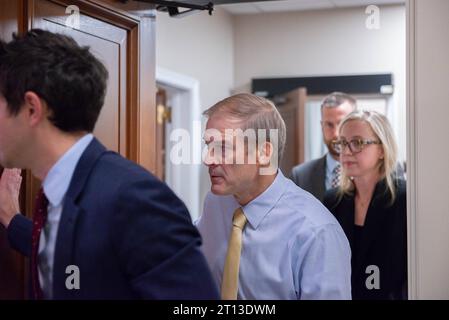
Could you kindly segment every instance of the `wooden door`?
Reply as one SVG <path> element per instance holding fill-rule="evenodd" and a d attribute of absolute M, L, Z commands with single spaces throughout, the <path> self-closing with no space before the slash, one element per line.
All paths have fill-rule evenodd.
<path fill-rule="evenodd" d="M 104 105 L 95 129 L 94 135 L 107 147 L 140 164 L 149 170 L 155 172 L 156 166 L 155 138 L 156 134 L 155 79 L 155 15 L 151 5 L 129 1 L 125 4 L 115 0 L 19 0 L 15 1 L 0 1 L 0 37 L 9 41 L 8 35 L 13 31 L 23 33 L 32 28 L 39 28 L 70 35 L 80 44 L 90 46 L 92 51 L 105 65 L 109 73 L 108 88 Z M 27 278 L 27 262 L 8 247 L 4 229 L 0 228 L 0 299 L 9 298 L 17 299 L 25 297 Z M 40 184 L 30 173 L 25 172 L 21 196 L 21 208 L 24 214 L 31 216 L 35 196 Z M 80 11 L 79 27 L 74 28 L 68 23 L 66 10 L 69 5 L 76 5 Z"/>
<path fill-rule="evenodd" d="M 66 25 L 68 16 L 65 12 L 67 6 L 60 4 L 44 0 L 36 0 L 34 3 L 31 27 L 43 29 L 58 33 L 66 34 L 72 37 L 81 45 L 90 47 L 92 52 L 104 63 L 109 73 L 108 87 L 105 99 L 105 103 L 100 114 L 94 133 L 97 138 L 109 149 L 116 151 L 126 156 L 126 116 L 127 86 L 128 80 L 126 76 L 128 71 L 127 64 L 127 40 L 128 35 L 126 30 L 95 18 L 85 15 L 80 15 L 80 29 L 73 29 Z"/>
<path fill-rule="evenodd" d="M 22 299 L 24 290 L 24 272 L 25 260 L 22 256 L 11 249 L 8 243 L 6 231 L 2 225 L 0 225 L 0 300 L 9 299 Z M 19 23 L 17 18 L 17 14 L 20 10 L 18 1 L 0 1 L 0 38 L 5 41 L 10 41 L 12 38 L 12 33 L 15 33 L 19 31 Z M 0 174 L 3 170 L 0 166 Z"/>
<path fill-rule="evenodd" d="M 305 143 L 304 139 L 305 131 L 305 105 L 307 97 L 307 92 L 306 88 L 299 88 L 283 95 L 276 104 L 281 115 L 285 122 L 287 131 L 286 140 L 286 144 L 283 158 L 280 164 L 280 167 L 284 175 L 290 175 L 292 168 L 298 164 L 304 162 Z"/>

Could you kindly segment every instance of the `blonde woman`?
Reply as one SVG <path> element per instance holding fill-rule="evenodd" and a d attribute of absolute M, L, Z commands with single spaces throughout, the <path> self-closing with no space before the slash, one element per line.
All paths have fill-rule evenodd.
<path fill-rule="evenodd" d="M 339 138 L 334 143 L 335 149 L 339 152 L 342 169 L 339 187 L 328 191 L 325 196 L 324 203 L 335 216 L 341 225 L 350 243 L 352 251 L 352 299 L 407 299 L 407 246 L 406 223 L 406 182 L 395 173 L 397 148 L 392 129 L 386 117 L 376 112 L 355 111 L 342 120 L 339 129 Z"/>

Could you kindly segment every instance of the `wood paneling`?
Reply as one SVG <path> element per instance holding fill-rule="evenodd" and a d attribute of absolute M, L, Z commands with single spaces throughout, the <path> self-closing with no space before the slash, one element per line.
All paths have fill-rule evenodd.
<path fill-rule="evenodd" d="M 7 299 L 22 299 L 24 296 L 24 286 L 25 282 L 24 275 L 25 259 L 9 247 L 6 231 L 0 224 L 0 300 Z M 6 1 L 0 0 L 0 38 L 5 41 L 11 41 L 13 33 L 17 33 L 19 30 L 19 25 L 20 21 L 17 18 L 21 9 L 19 1 Z M 24 197 L 21 198 L 23 205 L 24 203 Z M 0 167 L 0 173 L 4 170 Z"/>

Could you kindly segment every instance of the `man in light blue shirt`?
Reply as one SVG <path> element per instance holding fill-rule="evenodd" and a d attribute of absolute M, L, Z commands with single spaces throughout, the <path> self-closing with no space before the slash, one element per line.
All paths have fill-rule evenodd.
<path fill-rule="evenodd" d="M 351 299 L 350 272 L 350 248 L 344 232 L 333 216 L 317 199 L 297 186 L 277 169 L 285 144 L 285 124 L 275 106 L 267 100 L 250 94 L 238 94 L 219 102 L 204 113 L 208 118 L 205 136 L 208 152 L 204 160 L 209 169 L 211 181 L 211 191 L 206 197 L 203 213 L 196 223 L 204 240 L 202 248 L 218 286 L 222 291 L 222 297 L 233 297 L 224 291 L 234 287 L 227 283 L 236 272 L 227 270 L 233 264 L 237 263 L 235 298 L 240 299 Z M 237 208 L 242 208 L 246 221 L 242 228 L 232 221 Z M 250 136 L 251 128 L 256 132 L 266 132 L 265 139 L 258 135 Z M 239 135 L 244 129 L 247 140 L 239 140 Z M 237 242 L 238 254 L 233 249 Z M 255 144 L 250 142 L 255 137 Z M 239 148 L 239 141 L 244 143 Z"/>

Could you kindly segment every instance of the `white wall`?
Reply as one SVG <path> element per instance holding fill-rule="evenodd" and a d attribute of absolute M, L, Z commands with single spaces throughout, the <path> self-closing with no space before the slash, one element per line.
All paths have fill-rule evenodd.
<path fill-rule="evenodd" d="M 449 92 L 448 87 L 449 61 L 449 18 L 449 0 L 411 0 L 409 10 L 410 21 L 409 42 L 410 57 L 409 62 L 411 80 L 408 85 L 410 114 L 408 118 L 409 128 L 408 142 L 409 148 L 410 178 L 408 184 L 409 195 L 408 200 L 409 226 L 409 253 L 411 276 L 410 283 L 412 298 L 423 299 L 449 299 L 449 141 Z"/>
<path fill-rule="evenodd" d="M 232 16 L 227 12 L 219 8 L 214 11 L 213 16 L 209 16 L 206 12 L 201 12 L 182 18 L 171 18 L 165 13 L 158 12 L 157 17 L 156 42 L 156 64 L 160 67 L 195 78 L 200 81 L 200 97 L 202 106 L 204 110 L 213 104 L 229 95 L 234 83 L 234 70 L 233 49 L 234 51 Z"/>
<path fill-rule="evenodd" d="M 165 13 L 158 13 L 157 17 L 156 40 L 156 66 L 197 79 L 200 87 L 200 104 L 203 111 L 225 97 L 229 96 L 234 83 L 234 58 L 233 25 L 232 16 L 225 10 L 217 8 L 211 17 L 205 12 L 201 12 L 182 18 L 171 18 Z M 205 166 L 201 165 L 201 186 L 199 194 L 200 205 L 203 201 L 205 196 L 210 187 L 209 177 Z M 196 217 L 196 213 L 191 213 Z"/>
<path fill-rule="evenodd" d="M 234 20 L 235 86 L 239 88 L 246 88 L 253 77 L 296 77 L 300 76 L 387 73 L 394 73 L 396 114 L 392 117 L 399 141 L 406 141 L 405 113 L 405 87 L 406 83 L 405 70 L 406 43 L 405 18 L 405 6 L 380 6 L 380 30 L 370 30 L 366 28 L 366 20 L 365 7 L 328 10 L 260 14 L 236 16 Z M 406 153 L 404 142 L 400 146 L 400 159 L 404 160 Z"/>

